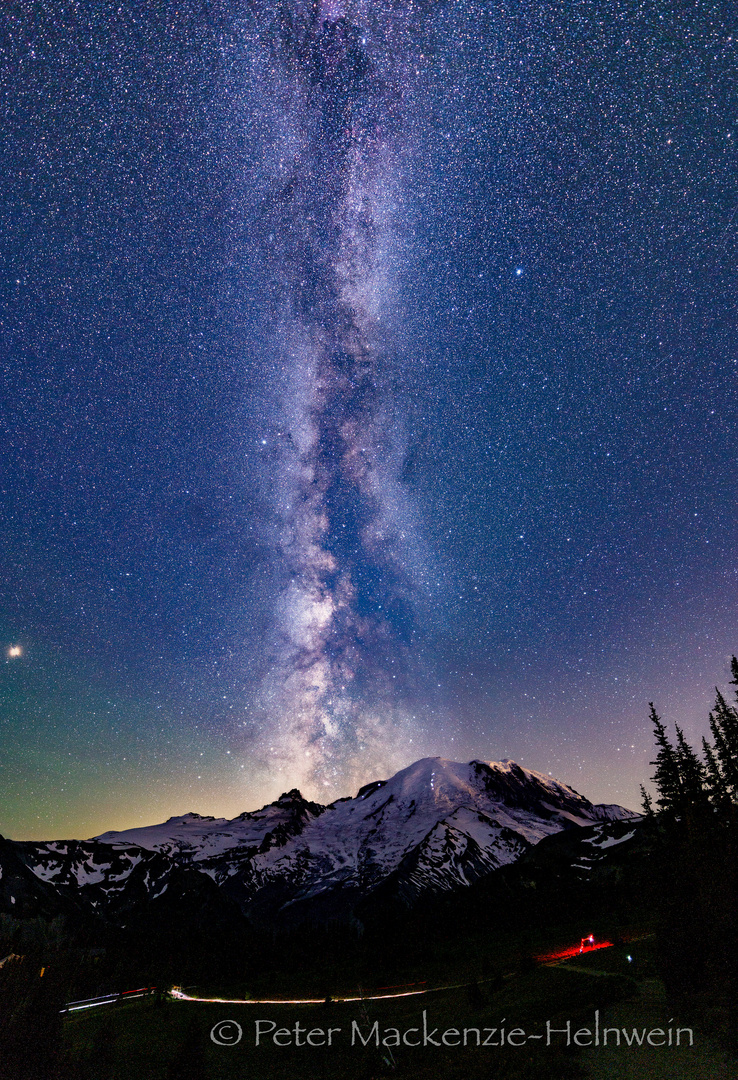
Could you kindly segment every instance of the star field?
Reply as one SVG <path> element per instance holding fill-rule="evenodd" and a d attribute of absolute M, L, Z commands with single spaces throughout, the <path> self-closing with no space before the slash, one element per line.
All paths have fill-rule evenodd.
<path fill-rule="evenodd" d="M 0 831 L 15 838 L 87 835 L 188 811 L 234 816 L 296 785 L 325 802 L 421 757 L 514 759 L 570 783 L 589 798 L 635 806 L 652 757 L 647 701 L 695 740 L 736 647 L 736 555 L 735 146 L 735 39 L 722 6 L 621 3 L 490 5 L 483 2 L 270 4 L 189 1 L 183 4 L 15 3 L 2 13 L 0 84 L 3 130 L 0 536 Z"/>

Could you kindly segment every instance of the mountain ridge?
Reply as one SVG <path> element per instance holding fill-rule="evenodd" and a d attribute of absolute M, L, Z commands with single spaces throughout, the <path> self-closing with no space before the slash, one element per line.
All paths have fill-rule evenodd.
<path fill-rule="evenodd" d="M 618 805 L 592 803 L 566 784 L 510 761 L 461 763 L 439 758 L 422 758 L 392 776 L 363 785 L 355 795 L 323 805 L 304 798 L 295 787 L 257 811 L 245 811 L 231 820 L 189 812 L 158 824 L 102 833 L 85 841 L 7 842 L 29 870 L 63 899 L 114 923 L 132 911 L 154 906 L 168 889 L 168 904 L 177 890 L 186 893 L 197 880 L 192 874 L 207 876 L 229 904 L 236 903 L 248 920 L 258 924 L 313 916 L 319 909 L 350 914 L 373 893 L 390 894 L 407 907 L 424 896 L 461 889 L 517 859 L 544 838 L 561 831 L 627 821 L 640 816 Z"/>

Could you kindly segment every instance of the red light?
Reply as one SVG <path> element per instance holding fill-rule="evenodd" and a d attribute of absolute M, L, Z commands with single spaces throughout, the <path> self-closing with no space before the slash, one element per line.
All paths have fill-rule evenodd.
<path fill-rule="evenodd" d="M 607 941 L 601 941 L 595 942 L 594 938 L 591 934 L 590 937 L 581 939 L 580 946 L 573 946 L 554 952 L 539 955 L 534 958 L 541 963 L 549 963 L 577 956 L 584 952 L 589 952 L 604 948 L 612 947 L 614 943 Z"/>

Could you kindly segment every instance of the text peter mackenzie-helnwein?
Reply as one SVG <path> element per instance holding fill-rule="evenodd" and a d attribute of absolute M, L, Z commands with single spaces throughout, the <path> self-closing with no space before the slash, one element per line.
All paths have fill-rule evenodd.
<path fill-rule="evenodd" d="M 279 1026 L 273 1020 L 259 1019 L 253 1021 L 253 1046 L 258 1047 L 300 1048 L 346 1046 L 363 1047 L 432 1047 L 463 1048 L 467 1047 L 514 1048 L 528 1045 L 630 1048 L 644 1046 L 669 1048 L 694 1045 L 694 1033 L 691 1027 L 673 1027 L 673 1018 L 668 1020 L 663 1027 L 621 1028 L 605 1026 L 601 1023 L 600 1010 L 594 1012 L 591 1026 L 576 1027 L 572 1021 L 547 1021 L 534 1031 L 511 1025 L 504 1017 L 496 1027 L 451 1027 L 444 1029 L 433 1025 L 425 1009 L 414 1026 L 402 1028 L 352 1020 L 350 1026 L 311 1027 L 297 1020 L 290 1026 Z M 217 1045 L 232 1046 L 243 1041 L 243 1028 L 235 1020 L 224 1020 L 215 1025 L 211 1031 L 211 1038 Z"/>

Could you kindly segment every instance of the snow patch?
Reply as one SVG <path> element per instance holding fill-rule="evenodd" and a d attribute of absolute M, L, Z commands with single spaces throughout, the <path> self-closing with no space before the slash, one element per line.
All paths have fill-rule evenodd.
<path fill-rule="evenodd" d="M 613 837 L 602 839 L 594 839 L 588 841 L 591 845 L 602 849 L 611 847 L 620 844 L 629 840 L 636 834 L 636 830 L 633 830 L 618 838 Z"/>

